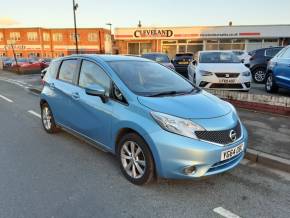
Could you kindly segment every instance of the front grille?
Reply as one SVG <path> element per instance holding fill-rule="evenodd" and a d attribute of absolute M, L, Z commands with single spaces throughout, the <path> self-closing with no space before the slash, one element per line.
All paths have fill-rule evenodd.
<path fill-rule="evenodd" d="M 240 73 L 215 73 L 216 76 L 220 78 L 220 77 L 227 78 L 235 78 L 239 77 Z"/>
<path fill-rule="evenodd" d="M 226 145 L 232 143 L 233 143 L 233 141 L 230 137 L 230 133 L 233 129 L 236 133 L 236 139 L 239 139 L 241 136 L 241 126 L 239 122 L 238 123 L 234 128 L 232 128 L 227 130 L 215 131 L 196 131 L 195 133 L 198 138 L 202 140 L 219 144 Z"/>
<path fill-rule="evenodd" d="M 215 83 L 211 85 L 210 88 L 218 88 L 233 89 L 241 89 L 243 88 L 242 84 L 236 83 L 238 84 L 233 84 L 219 83 Z"/>

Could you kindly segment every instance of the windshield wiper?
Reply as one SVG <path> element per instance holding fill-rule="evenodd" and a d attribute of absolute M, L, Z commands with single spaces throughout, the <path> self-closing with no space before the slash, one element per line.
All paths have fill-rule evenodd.
<path fill-rule="evenodd" d="M 170 91 L 166 91 L 164 92 L 157 93 L 150 95 L 147 96 L 150 97 L 158 97 L 163 96 L 174 95 L 179 94 L 184 92 Z"/>
<path fill-rule="evenodd" d="M 163 96 L 178 95 L 184 95 L 193 93 L 194 92 L 198 90 L 194 88 L 189 91 L 168 91 L 157 93 L 150 95 L 147 96 L 149 97 L 158 97 Z"/>

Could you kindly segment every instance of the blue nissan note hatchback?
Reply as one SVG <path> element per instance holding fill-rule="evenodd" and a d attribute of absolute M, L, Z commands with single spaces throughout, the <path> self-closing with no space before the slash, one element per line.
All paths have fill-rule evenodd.
<path fill-rule="evenodd" d="M 142 58 L 125 56 L 103 55 L 77 55 L 57 59 L 52 62 L 44 79 L 45 83 L 41 96 L 40 102 L 43 127 L 49 133 L 55 133 L 61 128 L 99 147 L 115 154 L 118 158 L 123 175 L 131 182 L 140 185 L 150 182 L 155 176 L 174 179 L 196 178 L 224 172 L 236 166 L 243 159 L 247 146 L 248 135 L 244 126 L 241 122 L 234 107 L 230 104 L 194 86 L 187 80 L 175 72 L 155 62 Z"/>

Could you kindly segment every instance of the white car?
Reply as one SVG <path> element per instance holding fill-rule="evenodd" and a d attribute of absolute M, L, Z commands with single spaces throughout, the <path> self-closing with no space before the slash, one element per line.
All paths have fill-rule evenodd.
<path fill-rule="evenodd" d="M 249 91 L 251 86 L 251 73 L 249 69 L 245 66 L 233 52 L 229 51 L 200 51 L 197 55 L 197 59 L 190 63 L 188 67 L 188 76 L 189 80 L 193 82 L 197 86 L 201 88 L 212 89 L 234 90 Z"/>

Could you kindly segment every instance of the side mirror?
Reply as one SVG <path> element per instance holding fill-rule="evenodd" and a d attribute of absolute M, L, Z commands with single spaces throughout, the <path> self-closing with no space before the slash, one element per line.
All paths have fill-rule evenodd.
<path fill-rule="evenodd" d="M 195 60 L 193 60 L 192 63 L 193 65 L 197 65 L 197 61 Z"/>
<path fill-rule="evenodd" d="M 89 85 L 86 89 L 85 87 L 85 91 L 87 95 L 96 96 L 100 97 L 103 103 L 107 102 L 108 98 L 106 95 L 106 90 L 100 85 L 96 84 L 93 84 Z"/>
<path fill-rule="evenodd" d="M 174 62 L 173 58 L 171 61 L 172 65 Z"/>

